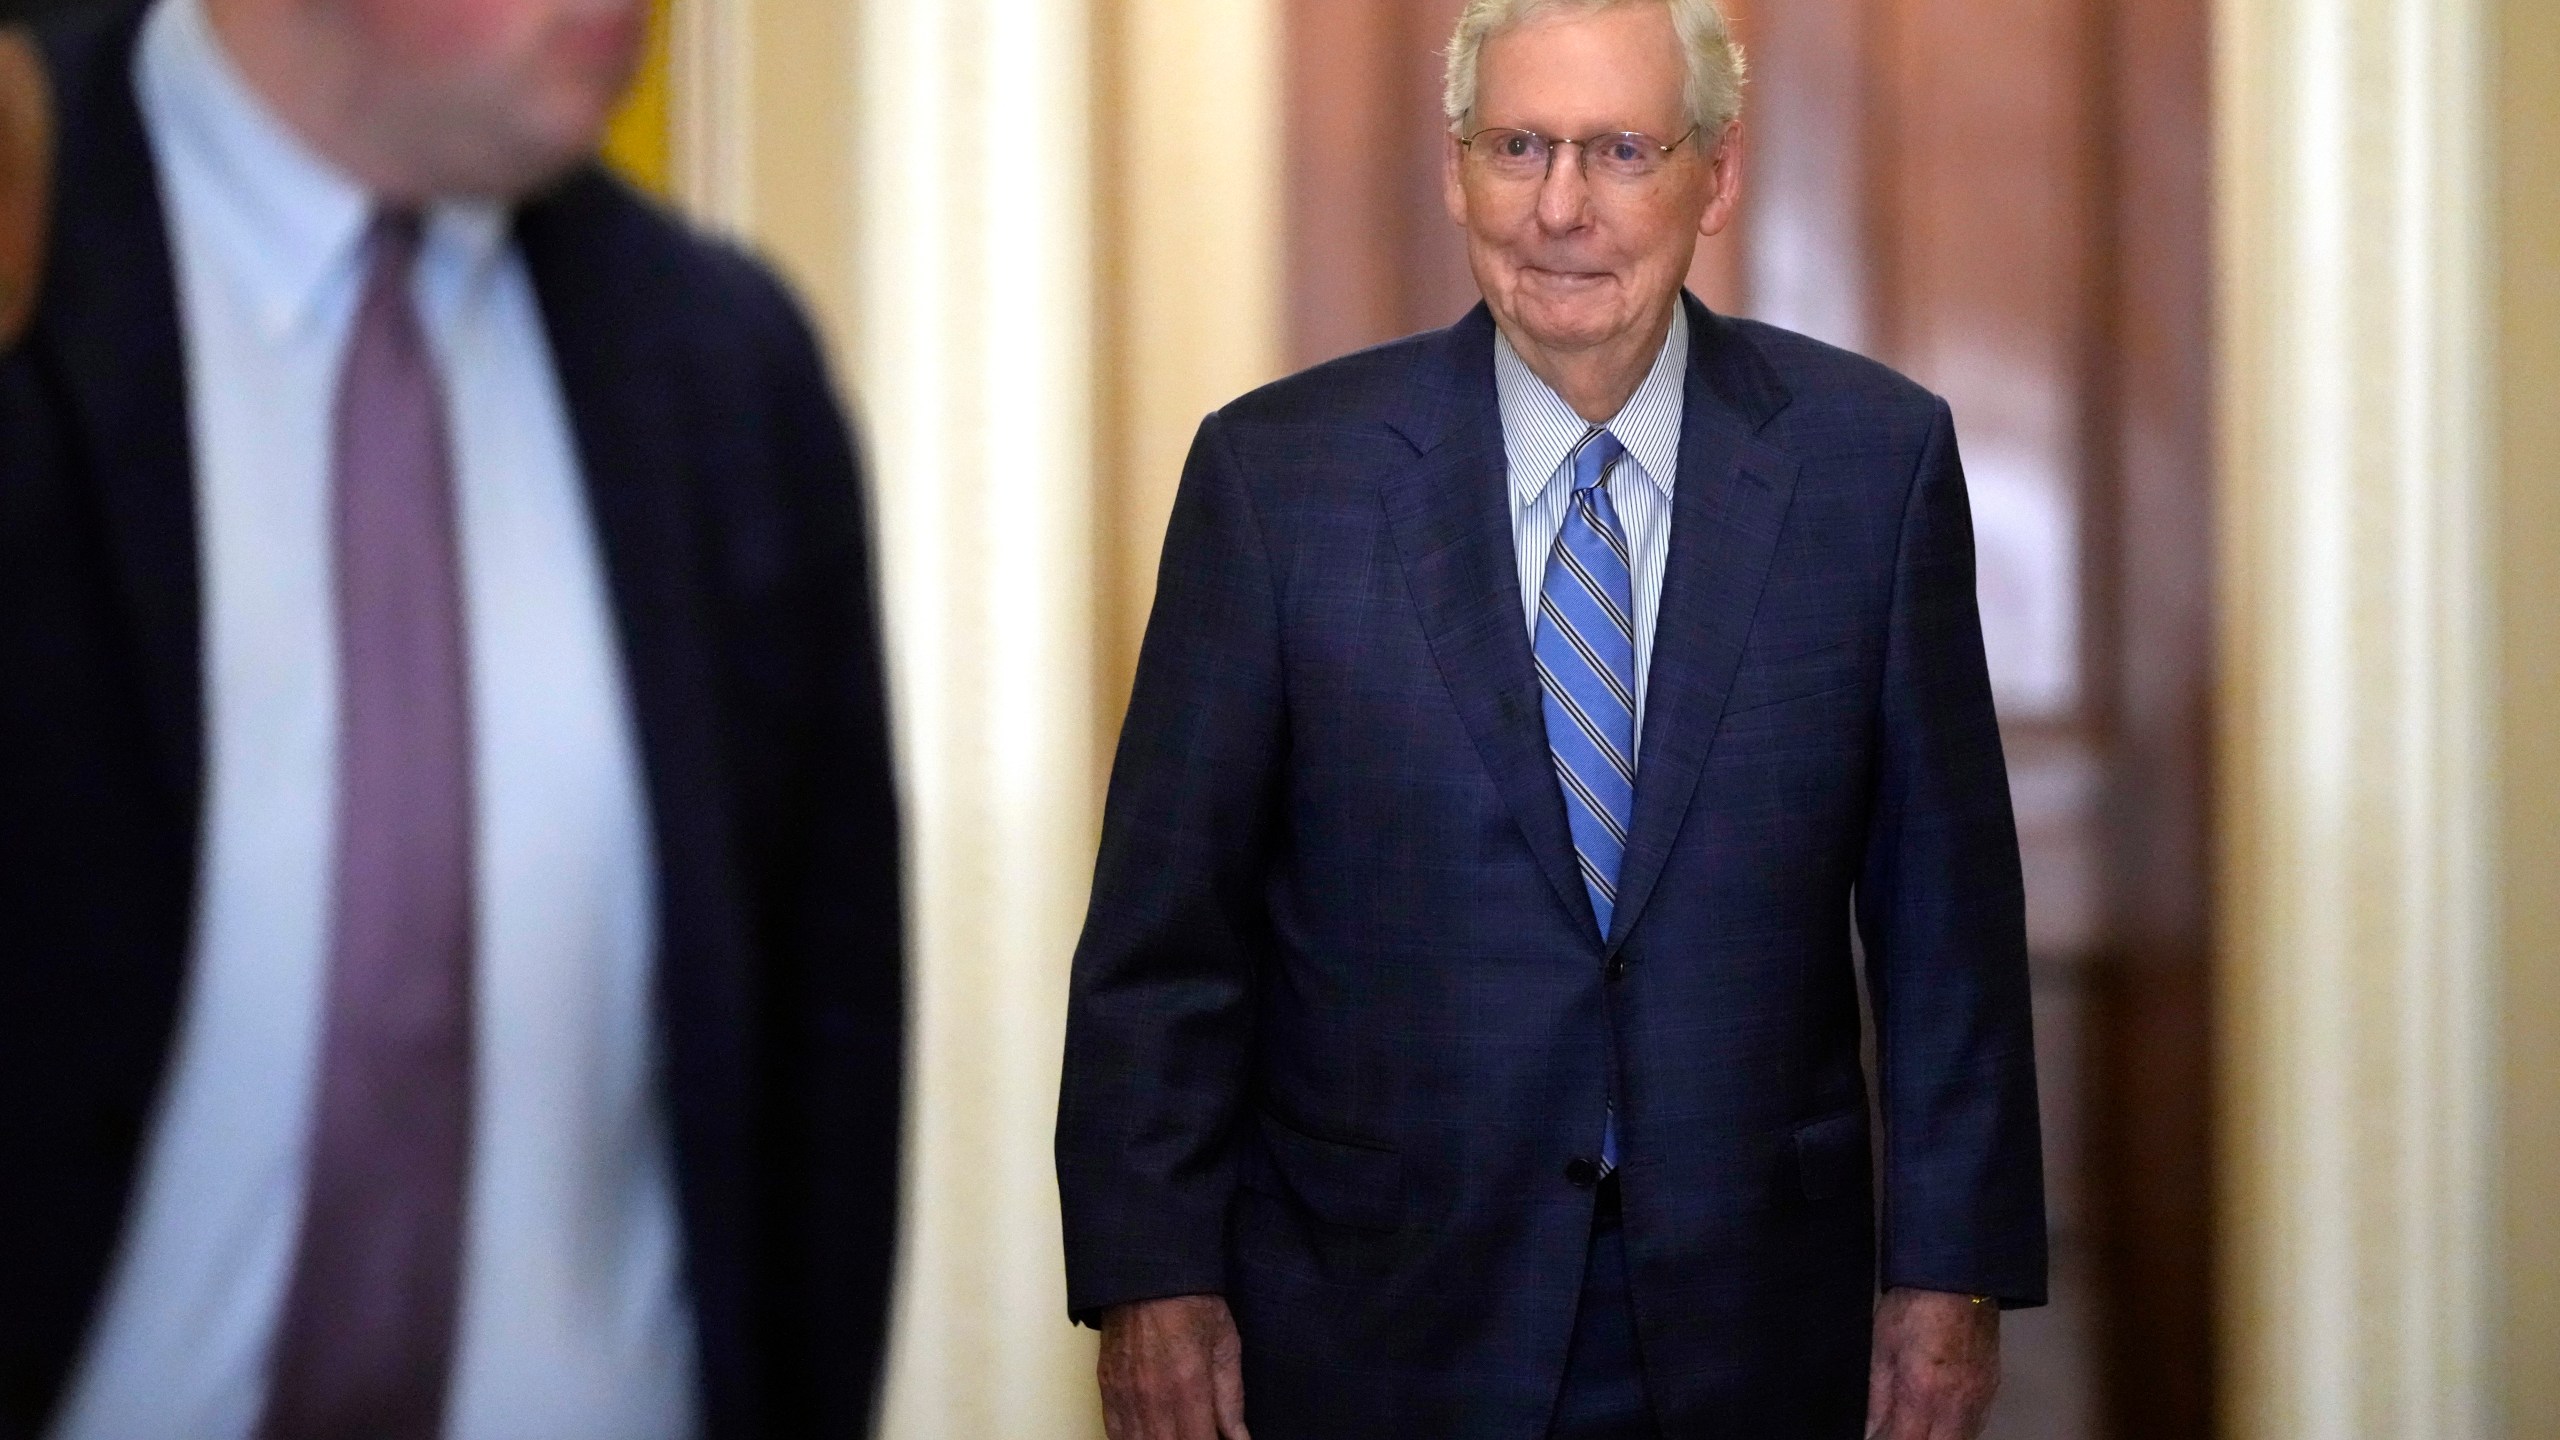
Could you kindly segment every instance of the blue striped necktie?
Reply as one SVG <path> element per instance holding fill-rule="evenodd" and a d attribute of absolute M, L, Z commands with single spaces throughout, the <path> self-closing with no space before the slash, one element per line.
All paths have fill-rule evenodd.
<path fill-rule="evenodd" d="M 1610 930 L 1634 793 L 1636 748 L 1634 635 L 1630 552 L 1626 536 L 1602 482 L 1624 447 L 1606 429 L 1594 428 L 1573 455 L 1573 494 L 1545 573 L 1533 646 L 1542 687 L 1546 728 L 1578 863 L 1602 936 Z M 1614 1109 L 1604 1124 L 1601 1164 L 1605 1173 L 1617 1164 Z"/>

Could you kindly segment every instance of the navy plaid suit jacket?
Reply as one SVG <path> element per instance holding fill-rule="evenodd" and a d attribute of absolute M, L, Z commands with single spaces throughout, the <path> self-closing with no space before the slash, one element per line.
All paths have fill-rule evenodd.
<path fill-rule="evenodd" d="M 1515 578 L 1488 314 L 1323 365 L 1242 398 L 1203 423 L 1181 486 L 1110 793 L 1091 909 L 1075 963 L 1057 1143 L 1071 1309 L 1201 1291 L 1227 1295 L 1243 1335 L 1248 1418 L 1259 1440 L 1543 1435 L 1562 1372 L 1594 1216 L 1567 1165 L 1596 1152 L 1604 1096 L 1618 1097 L 1626 1249 L 1649 1387 L 1668 1436 L 1856 1436 L 1876 1283 L 2043 1301 L 2046 1243 L 2018 852 L 1976 612 L 1969 513 L 1947 407 L 1881 365 L 1687 301 L 1693 325 L 1673 529 L 1620 905 L 1604 941 L 1575 870 Z M 1851 917 L 1872 987 L 1883 1134 L 1875 1185 Z"/>

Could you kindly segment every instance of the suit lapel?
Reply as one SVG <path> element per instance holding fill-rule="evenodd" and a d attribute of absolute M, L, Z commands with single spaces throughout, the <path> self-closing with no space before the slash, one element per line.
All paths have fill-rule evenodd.
<path fill-rule="evenodd" d="M 1798 467 L 1795 459 L 1755 439 L 1756 433 L 1786 402 L 1785 392 L 1748 341 L 1727 322 L 1685 298 L 1691 309 L 1691 358 L 1687 376 L 1670 547 L 1653 648 L 1633 814 L 1609 945 L 1622 945 L 1650 898 L 1690 805 L 1747 640 L 1794 489 Z"/>
<path fill-rule="evenodd" d="M 1381 488 L 1387 515 L 1434 659 L 1479 753 L 1552 886 L 1588 933 L 1597 923 L 1579 874 L 1545 733 L 1540 694 L 1525 624 L 1506 494 L 1507 469 L 1492 370 L 1493 324 L 1482 306 L 1442 336 L 1441 364 L 1420 379 L 1393 425 L 1421 454 Z"/>
<path fill-rule="evenodd" d="M 30 339 L 30 351 L 51 360 L 96 485 L 112 572 L 133 627 L 139 678 L 162 779 L 192 824 L 200 811 L 204 767 L 198 538 L 189 410 L 173 267 L 156 172 L 130 79 L 140 12 L 100 29 L 81 27 L 47 39 L 61 119 L 56 157 L 53 253 Z"/>

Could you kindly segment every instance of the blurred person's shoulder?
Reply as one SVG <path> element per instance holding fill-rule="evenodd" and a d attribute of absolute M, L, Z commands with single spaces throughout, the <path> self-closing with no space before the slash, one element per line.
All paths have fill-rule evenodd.
<path fill-rule="evenodd" d="M 767 263 L 733 241 L 705 232 L 599 164 L 589 164 L 521 208 L 517 233 L 554 322 L 567 313 L 611 325 L 635 344 L 671 346 L 714 370 L 713 379 L 824 379 L 822 352 L 805 309 L 786 283 Z"/>
<path fill-rule="evenodd" d="M 861 468 L 816 329 L 780 275 L 742 247 L 698 228 L 599 165 L 590 165 L 519 209 L 516 229 L 556 364 L 574 407 L 584 397 L 596 427 L 584 443 L 626 470 L 654 470 L 681 487 L 712 545 L 714 590 L 756 605 L 803 562 L 837 575 L 843 547 L 857 543 L 859 507 L 842 504 Z"/>

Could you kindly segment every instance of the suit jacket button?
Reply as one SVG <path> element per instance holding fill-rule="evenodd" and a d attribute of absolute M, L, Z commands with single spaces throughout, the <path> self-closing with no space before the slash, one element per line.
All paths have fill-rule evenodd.
<path fill-rule="evenodd" d="M 1623 956 L 1613 956 L 1607 963 L 1604 973 L 1608 981 L 1615 982 L 1623 979 L 1627 971 L 1627 965 Z"/>
<path fill-rule="evenodd" d="M 1598 1162 L 1586 1157 L 1576 1157 L 1564 1166 L 1564 1178 L 1577 1187 L 1587 1189 L 1596 1185 L 1602 1174 Z"/>

